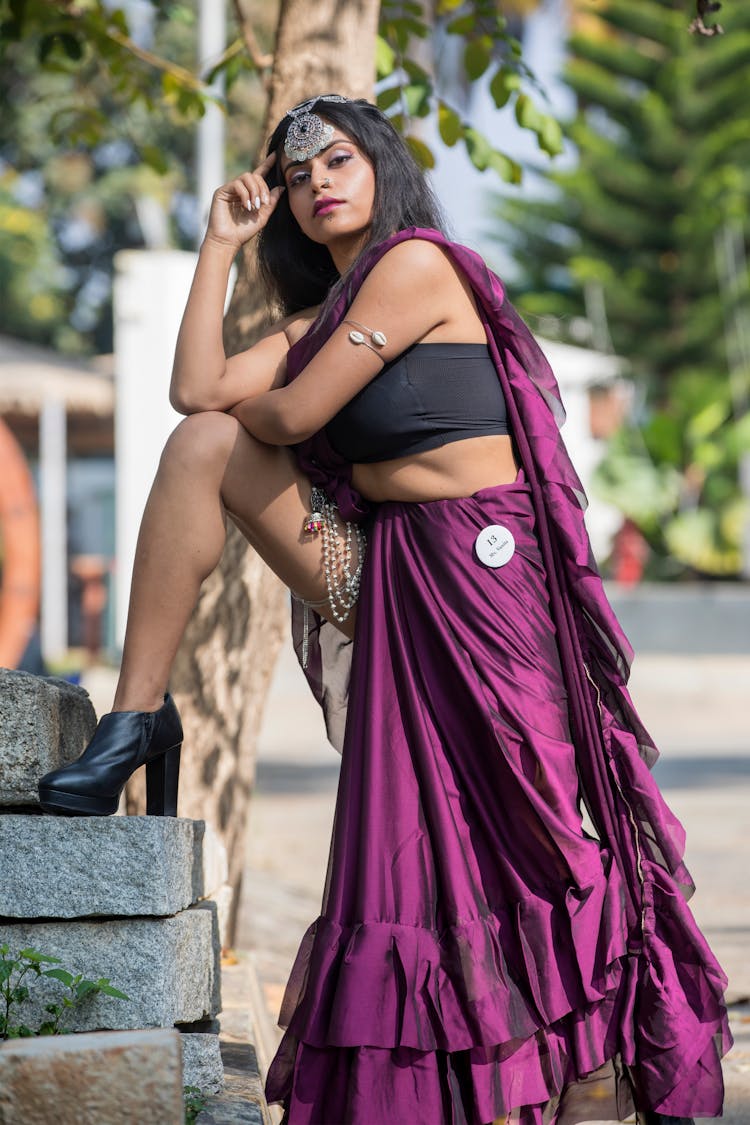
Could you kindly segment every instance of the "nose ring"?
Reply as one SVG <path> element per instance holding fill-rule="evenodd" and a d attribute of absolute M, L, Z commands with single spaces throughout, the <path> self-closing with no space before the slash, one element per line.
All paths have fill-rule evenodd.
<path fill-rule="evenodd" d="M 330 187 L 330 179 L 326 178 L 322 183 L 321 186 L 324 188 Z"/>

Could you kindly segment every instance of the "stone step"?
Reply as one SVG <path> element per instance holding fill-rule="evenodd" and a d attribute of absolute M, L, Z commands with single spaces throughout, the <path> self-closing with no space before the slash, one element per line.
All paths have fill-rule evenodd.
<path fill-rule="evenodd" d="M 0 918 L 71 918 L 91 916 L 175 915 L 200 899 L 220 892 L 228 880 L 226 851 L 215 830 L 206 821 L 179 817 L 138 816 L 70 817 L 8 813 L 0 815 Z"/>
<path fill-rule="evenodd" d="M 170 917 L 51 921 L 0 921 L 0 944 L 8 942 L 12 956 L 27 947 L 61 958 L 62 967 L 90 979 L 109 978 L 111 985 L 129 995 L 127 1000 L 99 995 L 87 998 L 80 1009 L 72 1009 L 65 1027 L 73 1031 L 167 1027 L 214 1017 L 221 1009 L 220 980 L 220 949 L 216 903 L 210 901 L 200 902 Z M 60 982 L 43 977 L 30 983 L 30 996 L 23 1009 L 23 1022 L 34 1028 L 45 1019 L 44 1004 L 58 1002 L 66 992 Z"/>
<path fill-rule="evenodd" d="M 195 1125 L 276 1125 L 280 1116 L 273 1111 L 281 1107 L 269 1107 L 266 1101 L 255 1050 L 251 1043 L 221 1039 L 221 1053 L 224 1066 L 225 1086 L 221 1092 L 208 1097 L 204 1107 L 195 1119 Z"/>
<path fill-rule="evenodd" d="M 37 783 L 43 774 L 78 757 L 90 739 L 96 725 L 96 716 L 88 695 L 82 688 L 53 677 L 42 677 L 0 668 L 0 807 L 39 806 Z"/>
<path fill-rule="evenodd" d="M 131 1125 L 142 1122 L 151 1125 L 182 1125 L 184 1118 L 183 1082 L 181 1064 L 182 1035 L 171 1029 L 106 1032 L 12 1040 L 0 1046 L 0 1121 L 5 1125 L 113 1125 Z"/>
<path fill-rule="evenodd" d="M 186 1032 L 184 1028 L 177 1028 L 181 1033 L 183 1080 L 183 1085 L 192 1085 L 213 1095 L 221 1093 L 226 1085 L 218 1030 L 211 1033 Z M 218 1026 L 218 1021 L 212 1021 Z"/>

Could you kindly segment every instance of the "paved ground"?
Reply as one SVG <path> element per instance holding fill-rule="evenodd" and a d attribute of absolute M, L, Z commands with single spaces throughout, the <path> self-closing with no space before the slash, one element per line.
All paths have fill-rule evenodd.
<path fill-rule="evenodd" d="M 729 976 L 729 999 L 736 1044 L 726 1062 L 726 1125 L 750 1124 L 750 725 L 747 714 L 750 694 L 750 657 L 643 656 L 637 657 L 631 681 L 632 695 L 645 722 L 663 752 L 655 771 L 669 802 L 688 832 L 688 864 L 699 889 L 690 904 L 703 930 Z M 264 723 L 253 804 L 246 886 L 242 904 L 239 946 L 253 949 L 266 1001 L 275 1021 L 286 980 L 301 937 L 320 910 L 340 758 L 325 740 L 320 716 L 288 647 L 278 665 Z"/>

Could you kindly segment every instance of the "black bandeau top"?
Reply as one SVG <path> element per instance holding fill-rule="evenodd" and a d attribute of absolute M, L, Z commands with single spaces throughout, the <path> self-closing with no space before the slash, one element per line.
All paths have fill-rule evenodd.
<path fill-rule="evenodd" d="M 496 370 L 486 344 L 470 343 L 415 343 L 389 363 L 326 424 L 326 435 L 335 451 L 352 463 L 374 463 L 432 449 L 465 438 L 509 433 L 505 400 Z"/>

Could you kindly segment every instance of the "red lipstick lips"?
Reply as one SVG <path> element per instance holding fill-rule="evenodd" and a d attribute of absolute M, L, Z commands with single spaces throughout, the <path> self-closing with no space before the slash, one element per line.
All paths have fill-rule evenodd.
<path fill-rule="evenodd" d="M 331 197 L 324 197 L 316 201 L 313 208 L 313 212 L 314 216 L 324 213 L 343 202 L 341 200 Z"/>

